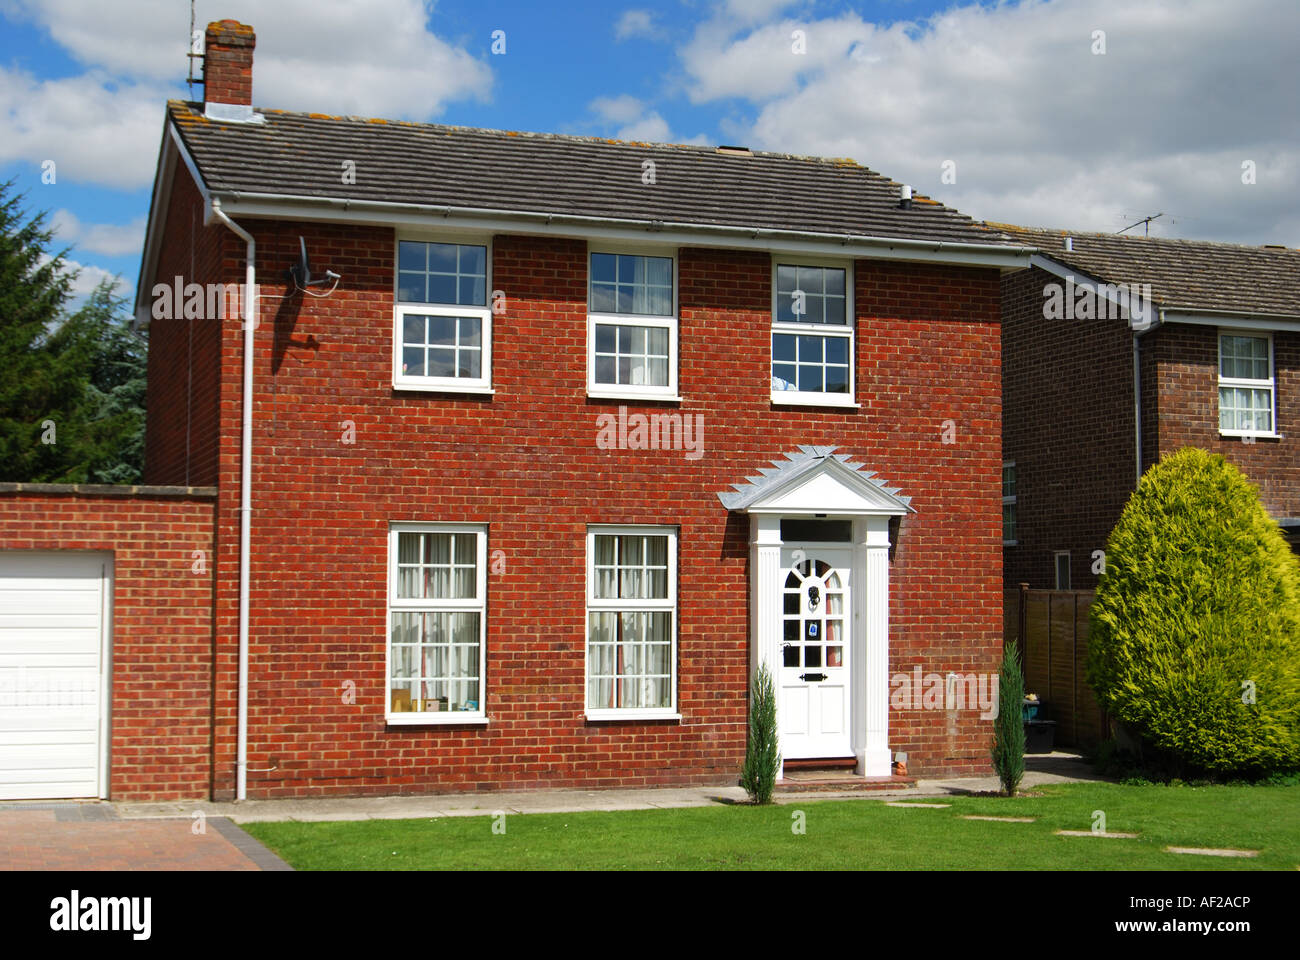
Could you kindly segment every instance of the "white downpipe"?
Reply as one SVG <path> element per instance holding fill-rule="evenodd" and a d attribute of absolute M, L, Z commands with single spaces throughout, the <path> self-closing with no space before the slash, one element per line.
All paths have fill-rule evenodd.
<path fill-rule="evenodd" d="M 253 236 L 229 218 L 223 211 L 217 198 L 211 200 L 211 213 L 247 243 L 246 280 L 242 298 L 244 311 L 240 517 L 238 643 L 237 772 L 236 800 L 246 799 L 249 620 L 251 496 L 254 332 L 257 311 L 255 273 L 255 242 Z"/>

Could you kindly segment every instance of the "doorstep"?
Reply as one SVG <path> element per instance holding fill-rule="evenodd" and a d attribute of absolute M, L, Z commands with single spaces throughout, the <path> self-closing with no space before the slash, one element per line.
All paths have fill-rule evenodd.
<path fill-rule="evenodd" d="M 817 792 L 833 792 L 856 793 L 888 790 L 913 789 L 917 778 L 898 775 L 867 777 L 830 770 L 819 769 L 787 771 L 785 777 L 776 782 L 776 791 L 783 794 Z"/>

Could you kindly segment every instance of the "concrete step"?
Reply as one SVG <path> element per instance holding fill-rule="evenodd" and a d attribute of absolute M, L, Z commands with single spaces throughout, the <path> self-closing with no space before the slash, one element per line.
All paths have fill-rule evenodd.
<path fill-rule="evenodd" d="M 776 791 L 781 794 L 812 792 L 864 792 L 913 788 L 917 779 L 908 776 L 862 777 L 835 770 L 808 770 L 804 771 L 787 771 L 786 776 L 776 782 Z"/>

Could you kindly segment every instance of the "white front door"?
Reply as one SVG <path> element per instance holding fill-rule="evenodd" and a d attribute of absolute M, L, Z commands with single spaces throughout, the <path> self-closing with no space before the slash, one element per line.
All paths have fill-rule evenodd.
<path fill-rule="evenodd" d="M 781 752 L 784 759 L 847 757 L 853 755 L 850 730 L 851 550 L 831 547 L 808 546 L 782 548 L 782 633 L 778 701 Z"/>

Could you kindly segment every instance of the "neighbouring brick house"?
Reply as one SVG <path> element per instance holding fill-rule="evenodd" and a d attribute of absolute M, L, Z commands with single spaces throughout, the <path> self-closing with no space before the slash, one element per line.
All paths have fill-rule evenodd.
<path fill-rule="evenodd" d="M 211 542 L 211 606 L 193 618 L 160 587 L 152 625 L 172 637 L 172 616 L 213 634 L 206 650 L 175 641 L 137 676 L 161 697 L 182 696 L 198 710 L 167 714 L 167 734 L 204 758 L 164 783 L 117 761 L 133 735 L 113 723 L 111 795 L 120 797 L 372 794 L 545 786 L 619 786 L 734 782 L 744 753 L 750 673 L 765 663 L 777 679 L 785 758 L 850 765 L 862 777 L 889 776 L 894 753 L 908 753 L 911 774 L 988 773 L 991 726 L 976 702 L 899 697 L 898 677 L 985 678 L 998 670 L 1002 635 L 1000 283 L 1003 271 L 1025 268 L 1030 251 L 928 198 L 900 199 L 900 185 L 848 161 L 336 117 L 252 108 L 252 29 L 227 21 L 208 26 L 204 104 L 168 104 L 136 306 L 150 333 L 146 482 L 216 490 L 208 537 L 158 529 L 156 561 L 191 568 L 193 551 Z M 239 304 L 256 323 L 215 316 L 206 291 L 251 280 L 260 294 Z M 112 668 L 112 690 L 138 682 Z"/>
<path fill-rule="evenodd" d="M 1084 234 L 992 224 L 1010 238 L 1036 248 L 1030 269 L 1002 277 L 1003 340 L 1004 574 L 1008 587 L 1092 589 L 1098 580 L 1093 567 L 1141 472 L 1166 454 L 1188 445 L 1223 454 L 1259 486 L 1263 503 L 1297 547 L 1300 533 L 1300 455 L 1295 446 L 1300 428 L 1300 251 L 1279 246 L 1260 247 L 1112 234 Z M 1127 295 L 1135 286 L 1139 292 L 1130 323 Z"/>

